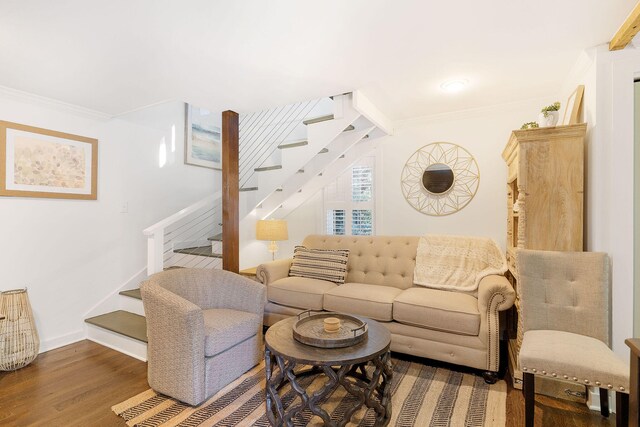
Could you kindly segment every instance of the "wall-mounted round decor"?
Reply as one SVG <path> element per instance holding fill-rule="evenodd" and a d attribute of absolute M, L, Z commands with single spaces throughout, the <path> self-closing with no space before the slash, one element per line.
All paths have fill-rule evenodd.
<path fill-rule="evenodd" d="M 416 151 L 407 161 L 402 172 L 401 181 L 403 194 L 409 204 L 417 210 L 427 215 L 438 216 L 448 215 L 459 211 L 469 203 L 477 192 L 480 177 L 477 162 L 467 150 L 455 144 L 443 142 L 437 142 L 425 146 Z"/>

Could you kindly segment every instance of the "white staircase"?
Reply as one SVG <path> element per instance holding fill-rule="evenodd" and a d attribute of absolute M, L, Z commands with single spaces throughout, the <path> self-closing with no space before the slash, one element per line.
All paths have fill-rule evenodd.
<path fill-rule="evenodd" d="M 330 182 L 357 160 L 375 149 L 381 137 L 392 132 L 391 127 L 379 111 L 361 94 L 355 93 L 302 102 L 242 116 L 240 122 L 240 259 L 242 267 L 243 258 L 250 259 L 251 244 L 242 244 L 254 241 L 256 220 L 271 217 L 283 218 Z M 148 240 L 148 258 L 146 270 L 139 273 L 87 313 L 86 326 L 87 338 L 142 360 L 146 360 L 146 323 L 138 283 L 152 274 L 170 268 L 192 267 L 197 268 L 221 268 L 222 260 L 221 236 L 222 226 L 221 191 L 183 209 L 144 230 Z"/>
<path fill-rule="evenodd" d="M 139 283 L 147 277 L 146 272 L 142 270 L 131 278 L 127 282 L 122 288 L 115 291 L 94 307 L 85 315 L 85 332 L 88 339 L 146 362 L 147 352 L 146 321 L 144 315 L 144 310 L 140 294 Z"/>
<path fill-rule="evenodd" d="M 262 161 L 251 163 L 251 158 L 243 158 L 243 153 L 256 154 L 256 148 L 246 144 L 256 144 L 255 139 L 245 138 L 241 119 L 240 138 L 240 162 L 246 166 L 240 172 L 251 171 L 249 176 L 241 176 L 241 186 L 244 190 L 240 195 L 240 266 L 253 265 L 253 255 L 255 248 L 251 243 L 255 238 L 255 224 L 257 220 L 270 218 L 283 218 L 332 181 L 355 161 L 375 149 L 381 137 L 392 133 L 392 127 L 380 112 L 361 93 L 355 92 L 321 100 L 312 111 L 313 115 L 298 118 L 298 123 L 288 122 L 291 132 L 287 138 L 257 145 L 266 153 L 256 157 Z M 250 135 L 256 135 L 256 128 L 262 127 L 268 129 L 277 125 L 268 122 L 258 125 L 253 120 Z M 265 120 L 276 115 L 276 111 L 255 113 Z"/>
<path fill-rule="evenodd" d="M 334 179 L 360 157 L 375 149 L 380 137 L 391 133 L 391 127 L 381 113 L 360 93 L 356 92 L 301 102 L 241 116 L 239 125 L 240 213 L 240 264 L 252 248 L 244 243 L 254 240 L 256 220 L 271 217 L 283 218 Z M 169 267 L 221 268 L 222 261 L 221 234 L 221 193 L 217 193 L 186 208 L 144 230 L 144 234 L 148 236 L 148 275 Z"/>

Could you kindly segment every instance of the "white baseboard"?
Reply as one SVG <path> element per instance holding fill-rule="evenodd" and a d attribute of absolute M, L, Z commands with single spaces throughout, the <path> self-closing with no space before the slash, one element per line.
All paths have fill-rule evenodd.
<path fill-rule="evenodd" d="M 85 330 L 80 330 L 62 336 L 46 340 L 40 343 L 39 353 L 42 353 L 74 343 L 86 339 L 86 334 Z"/>

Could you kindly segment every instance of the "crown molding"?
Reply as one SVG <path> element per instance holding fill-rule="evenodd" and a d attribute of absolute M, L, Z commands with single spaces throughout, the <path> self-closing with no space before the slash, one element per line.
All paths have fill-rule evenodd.
<path fill-rule="evenodd" d="M 489 114 L 495 114 L 503 112 L 507 112 L 522 106 L 528 106 L 533 103 L 537 103 L 541 106 L 551 98 L 557 98 L 557 94 L 549 94 L 546 96 L 532 98 L 511 102 L 491 105 L 455 111 L 415 117 L 396 121 L 394 124 L 397 128 L 402 127 L 430 123 L 457 120 L 461 120 L 486 116 Z"/>
<path fill-rule="evenodd" d="M 90 109 L 58 100 L 15 89 L 4 86 L 0 86 L 0 95 L 4 97 L 13 99 L 17 101 L 27 102 L 71 113 L 77 115 L 99 120 L 108 120 L 114 117 L 106 113 Z"/>

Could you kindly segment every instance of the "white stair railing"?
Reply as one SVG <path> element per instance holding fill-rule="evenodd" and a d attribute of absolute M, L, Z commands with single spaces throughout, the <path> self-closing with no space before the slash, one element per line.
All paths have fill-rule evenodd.
<path fill-rule="evenodd" d="M 147 228 L 142 233 L 147 236 L 148 255 L 147 262 L 147 274 L 150 275 L 160 271 L 167 267 L 174 266 L 201 268 L 221 268 L 222 258 L 208 254 L 202 249 L 207 246 L 214 247 L 218 242 L 209 242 L 208 238 L 220 233 L 222 228 L 221 220 L 222 216 L 221 191 L 191 205 Z M 221 254 L 221 247 L 218 252 Z"/>
<path fill-rule="evenodd" d="M 250 231 L 255 225 L 255 219 L 266 217 L 278 211 L 279 216 L 285 215 L 313 194 L 356 157 L 376 147 L 366 142 L 393 133 L 392 123 L 361 93 L 355 91 L 351 93 L 301 102 L 241 116 L 239 124 L 239 150 L 241 227 L 245 235 L 241 235 L 241 243 L 254 238 Z M 148 257 L 147 274 L 153 274 L 171 266 L 210 268 L 221 268 L 221 246 L 220 241 L 210 243 L 207 239 L 221 233 L 222 227 L 221 191 L 145 229 L 144 233 L 148 238 Z M 211 246 L 212 250 L 205 254 L 206 246 Z"/>
<path fill-rule="evenodd" d="M 321 115 L 331 114 L 332 110 L 332 100 L 328 97 L 305 101 L 241 116 L 239 124 L 239 163 L 240 189 L 252 186 L 255 169 L 269 163 L 273 163 L 268 166 L 278 166 L 279 160 L 279 146 L 283 143 L 306 139 L 306 130 L 303 124 L 304 120 Z"/>

